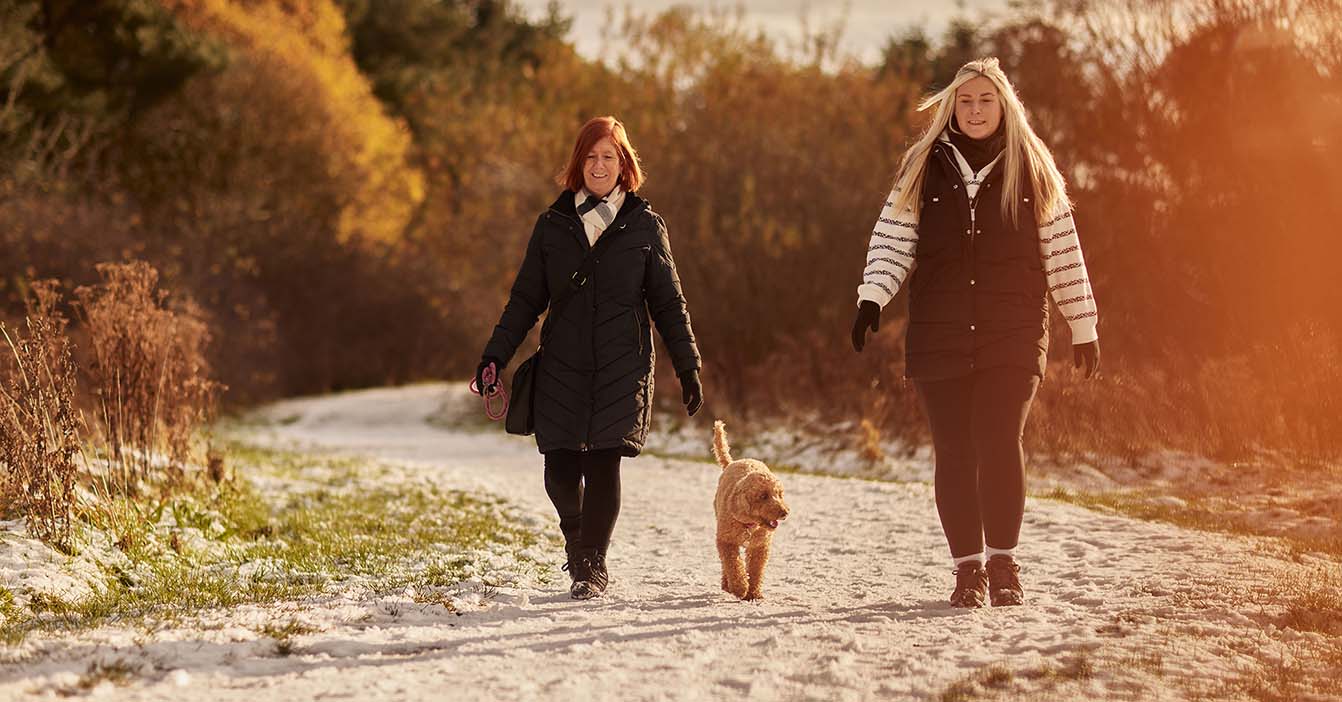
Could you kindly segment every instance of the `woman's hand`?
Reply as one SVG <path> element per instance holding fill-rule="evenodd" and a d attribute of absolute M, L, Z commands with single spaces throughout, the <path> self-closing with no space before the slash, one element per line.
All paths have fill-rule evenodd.
<path fill-rule="evenodd" d="M 694 416 L 703 404 L 703 393 L 697 370 L 688 370 L 678 375 L 682 387 L 683 403 L 686 407 L 688 416 Z"/>
<path fill-rule="evenodd" d="M 1087 343 L 1074 345 L 1074 367 L 1079 368 L 1085 367 L 1085 378 L 1092 378 L 1098 370 L 1100 363 L 1100 353 L 1098 339 Z"/>
<path fill-rule="evenodd" d="M 852 343 L 855 351 L 861 352 L 865 345 L 866 332 L 869 327 L 872 332 L 879 331 L 880 306 L 875 302 L 868 300 L 863 300 L 859 306 L 852 332 Z"/>
<path fill-rule="evenodd" d="M 496 358 L 486 356 L 482 358 L 481 362 L 478 367 L 475 378 L 475 388 L 478 389 L 482 396 L 487 396 L 494 385 L 487 388 L 483 378 L 484 372 L 490 365 L 494 365 L 495 369 L 495 384 L 502 381 L 498 374 L 501 374 L 502 367 Z"/>

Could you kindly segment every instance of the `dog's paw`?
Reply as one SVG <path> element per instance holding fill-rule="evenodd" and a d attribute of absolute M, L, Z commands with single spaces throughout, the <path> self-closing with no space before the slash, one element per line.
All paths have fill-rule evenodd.
<path fill-rule="evenodd" d="M 765 599 L 761 591 L 748 591 L 741 599 L 745 601 L 761 601 Z"/>
<path fill-rule="evenodd" d="M 748 586 L 744 583 L 737 584 L 728 582 L 724 582 L 722 586 L 723 591 L 739 599 L 744 599 L 748 593 Z"/>

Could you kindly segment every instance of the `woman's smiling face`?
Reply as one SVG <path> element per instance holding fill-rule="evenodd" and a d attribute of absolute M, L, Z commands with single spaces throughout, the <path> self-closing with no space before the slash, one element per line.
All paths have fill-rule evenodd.
<path fill-rule="evenodd" d="M 955 115 L 960 131 L 973 139 L 983 139 L 989 137 L 996 131 L 1002 120 L 1002 106 L 995 85 L 987 77 L 979 76 L 962 84 L 956 91 L 955 104 Z"/>
<path fill-rule="evenodd" d="M 584 184 L 587 190 L 596 195 L 603 197 L 610 193 L 618 182 L 621 170 L 621 165 L 618 151 L 614 143 L 608 136 L 595 143 L 586 156 L 583 167 Z"/>

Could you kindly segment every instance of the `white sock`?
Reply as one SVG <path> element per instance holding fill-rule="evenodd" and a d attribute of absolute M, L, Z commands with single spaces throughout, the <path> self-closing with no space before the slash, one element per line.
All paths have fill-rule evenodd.
<path fill-rule="evenodd" d="M 1011 558 L 1014 560 L 1015 547 L 1007 549 L 1000 549 L 989 546 L 985 548 L 987 557 L 989 560 L 995 556 L 1006 556 Z"/>
<path fill-rule="evenodd" d="M 979 563 L 979 565 L 983 565 L 983 553 L 978 553 L 967 556 L 954 558 L 954 564 L 957 568 L 966 563 L 972 561 Z"/>

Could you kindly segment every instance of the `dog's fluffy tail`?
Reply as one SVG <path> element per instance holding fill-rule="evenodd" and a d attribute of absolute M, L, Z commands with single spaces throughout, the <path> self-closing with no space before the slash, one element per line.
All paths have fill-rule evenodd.
<path fill-rule="evenodd" d="M 733 460 L 730 454 L 730 449 L 725 430 L 725 423 L 720 420 L 714 422 L 713 432 L 714 432 L 712 452 L 720 466 L 725 469 Z"/>

